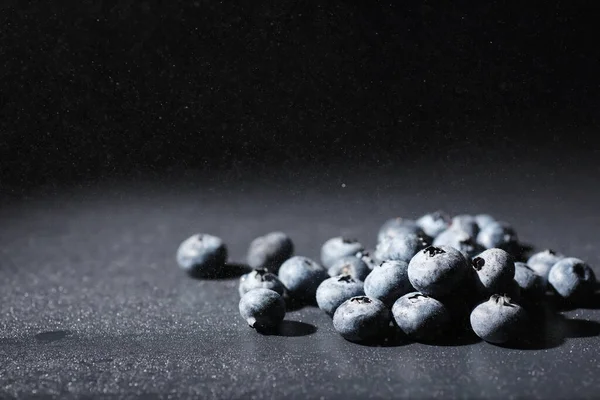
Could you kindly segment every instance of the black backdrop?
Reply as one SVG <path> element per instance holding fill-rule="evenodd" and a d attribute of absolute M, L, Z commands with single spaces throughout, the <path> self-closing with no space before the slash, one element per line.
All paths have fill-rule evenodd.
<path fill-rule="evenodd" d="M 319 165 L 328 168 L 359 164 L 367 167 L 385 164 L 432 162 L 442 157 L 454 157 L 456 162 L 493 163 L 545 158 L 591 165 L 590 173 L 597 173 L 596 150 L 599 56 L 593 2 L 551 1 L 537 7 L 524 2 L 472 2 L 468 6 L 442 5 L 429 2 L 314 2 L 308 1 L 226 2 L 200 1 L 128 1 L 4 2 L 0 9 L 0 166 L 0 183 L 11 190 L 55 182 L 79 182 L 104 176 L 185 169 L 215 169 Z"/>

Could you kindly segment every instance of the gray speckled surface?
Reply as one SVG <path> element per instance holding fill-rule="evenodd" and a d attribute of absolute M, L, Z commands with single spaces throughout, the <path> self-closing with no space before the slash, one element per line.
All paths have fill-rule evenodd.
<path fill-rule="evenodd" d="M 600 192 L 582 194 L 577 188 L 594 180 L 580 175 L 578 183 L 561 176 L 520 175 L 508 191 L 498 188 L 484 176 L 472 175 L 469 181 L 445 171 L 443 187 L 419 178 L 346 179 L 343 174 L 318 182 L 307 177 L 302 186 L 289 184 L 283 179 L 240 181 L 236 184 L 157 182 L 117 183 L 42 193 L 21 201 L 5 202 L 0 211 L 0 293 L 0 397 L 42 394 L 63 398 L 100 395 L 223 398 L 384 398 L 393 397 L 594 398 L 600 393 L 599 324 L 600 310 L 569 311 L 549 328 L 547 338 L 537 350 L 506 349 L 479 342 L 454 346 L 403 345 L 388 347 L 367 347 L 346 342 L 334 332 L 329 318 L 317 309 L 308 308 L 288 313 L 282 336 L 260 336 L 246 326 L 237 313 L 237 280 L 200 281 L 188 278 L 174 263 L 174 252 L 181 240 L 198 230 L 219 235 L 228 243 L 232 259 L 241 261 L 251 238 L 279 228 L 290 234 L 296 245 L 296 253 L 317 258 L 321 242 L 336 234 L 350 234 L 373 247 L 378 226 L 389 216 L 415 216 L 441 207 L 451 213 L 487 211 L 513 223 L 525 241 L 587 259 L 598 274 L 600 258 L 594 250 L 598 236 Z M 467 194 L 476 185 L 477 196 Z"/>

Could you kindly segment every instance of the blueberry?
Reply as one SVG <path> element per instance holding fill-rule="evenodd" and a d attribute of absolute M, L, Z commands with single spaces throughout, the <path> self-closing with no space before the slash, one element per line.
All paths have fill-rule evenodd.
<path fill-rule="evenodd" d="M 227 249 L 221 238 L 207 234 L 195 234 L 182 242 L 177 251 L 176 258 L 179 266 L 187 272 L 202 277 L 210 276 L 225 265 L 227 257 Z"/>
<path fill-rule="evenodd" d="M 482 246 L 478 244 L 474 238 L 464 231 L 456 228 L 450 228 L 441 233 L 434 239 L 433 244 L 435 246 L 450 246 L 460 251 L 468 260 L 485 250 Z"/>
<path fill-rule="evenodd" d="M 431 297 L 426 296 L 419 292 L 412 292 L 401 297 L 393 304 L 392 313 L 398 327 L 409 337 L 418 341 L 428 341 L 433 339 L 440 335 L 449 324 L 451 319 L 450 311 L 439 301 Z"/>
<path fill-rule="evenodd" d="M 519 305 L 512 303 L 510 297 L 495 294 L 491 296 L 489 300 L 475 307 L 470 316 L 471 327 L 476 334 L 482 339 L 490 343 L 501 344 L 516 339 L 519 334 L 524 328 L 526 324 L 527 318 L 525 311 Z"/>
<path fill-rule="evenodd" d="M 335 329 L 341 336 L 350 341 L 359 342 L 368 341 L 379 338 L 387 333 L 391 320 L 391 314 L 389 310 L 382 302 L 377 299 L 364 296 L 358 296 L 347 300 L 338 307 L 333 316 L 333 325 Z"/>
<path fill-rule="evenodd" d="M 388 236 L 382 241 L 378 243 L 374 254 L 376 258 L 383 261 L 388 260 L 397 260 L 408 261 L 419 251 L 431 244 L 424 237 L 424 236 L 413 233 L 404 233 L 393 236 Z"/>
<path fill-rule="evenodd" d="M 249 291 L 240 299 L 239 306 L 239 311 L 241 315 L 246 321 L 250 327 L 254 328 L 258 331 L 269 331 L 278 326 L 285 316 L 285 303 L 282 297 L 276 292 L 269 289 L 260 288 Z"/>
<path fill-rule="evenodd" d="M 465 214 L 455 216 L 452 220 L 451 228 L 461 230 L 465 232 L 472 237 L 476 237 L 480 230 L 475 218 L 475 217 Z"/>
<path fill-rule="evenodd" d="M 475 221 L 480 229 L 480 231 L 484 227 L 490 223 L 495 222 L 496 222 L 496 219 L 492 216 L 488 214 L 479 214 L 474 216 L 475 220 Z"/>
<path fill-rule="evenodd" d="M 247 255 L 247 261 L 249 266 L 255 269 L 260 269 L 265 268 L 276 274 L 279 268 L 283 262 L 292 256 L 294 249 L 291 239 L 284 232 L 272 232 L 257 238 L 252 241 L 249 247 Z"/>
<path fill-rule="evenodd" d="M 363 259 L 356 256 L 347 256 L 337 260 L 333 264 L 328 270 L 328 274 L 332 277 L 347 274 L 356 280 L 363 281 L 371 271 Z"/>
<path fill-rule="evenodd" d="M 500 248 L 514 254 L 518 246 L 518 238 L 513 228 L 508 223 L 495 221 L 488 224 L 483 227 L 477 236 L 477 242 L 485 248 Z"/>
<path fill-rule="evenodd" d="M 534 271 L 540 276 L 541 276 L 545 284 L 547 284 L 548 278 L 549 273 L 551 268 L 559 261 L 565 258 L 565 256 L 554 251 L 549 249 L 533 254 L 528 260 L 527 263 L 533 271 Z"/>
<path fill-rule="evenodd" d="M 370 271 L 371 270 L 372 270 L 381 263 L 381 261 L 376 259 L 374 256 L 372 256 L 370 252 L 366 251 L 363 251 L 356 253 L 355 257 L 359 258 L 362 261 L 366 264 Z"/>
<path fill-rule="evenodd" d="M 300 256 L 294 256 L 283 263 L 280 268 L 279 273 L 279 278 L 293 298 L 310 301 L 315 299 L 316 290 L 320 283 L 329 277 L 326 270 L 316 262 L 308 258 Z"/>
<path fill-rule="evenodd" d="M 376 298 L 382 301 L 387 307 L 391 307 L 398 298 L 414 290 L 408 278 L 408 264 L 406 261 L 394 260 L 389 260 L 383 262 L 370 273 L 365 280 L 364 287 L 365 294 L 372 298 Z"/>
<path fill-rule="evenodd" d="M 509 292 L 515 275 L 515 265 L 514 258 L 507 252 L 501 249 L 494 248 L 486 250 L 472 259 L 471 264 L 476 273 L 476 285 L 479 291 L 487 296 L 497 293 L 503 294 Z"/>
<path fill-rule="evenodd" d="M 356 239 L 351 239 L 340 237 L 336 237 L 328 240 L 324 243 L 321 249 L 321 260 L 323 265 L 327 268 L 331 267 L 335 261 L 343 257 L 353 255 L 365 249 L 363 247 Z"/>
<path fill-rule="evenodd" d="M 415 221 L 398 217 L 398 218 L 389 219 L 382 225 L 378 233 L 378 242 L 384 241 L 387 237 L 411 233 L 419 235 L 424 235 L 423 231 L 418 225 Z"/>
<path fill-rule="evenodd" d="M 593 269 L 583 261 L 577 258 L 569 257 L 558 261 L 552 268 L 549 273 L 548 280 L 553 289 L 563 298 L 569 301 L 578 301 L 583 300 L 594 293 L 596 286 L 596 278 Z"/>
<path fill-rule="evenodd" d="M 269 289 L 274 291 L 281 295 L 283 295 L 285 291 L 285 287 L 275 274 L 271 273 L 266 269 L 258 269 L 244 275 L 240 279 L 238 291 L 241 297 L 242 296 L 249 291 L 259 288 Z"/>
<path fill-rule="evenodd" d="M 332 277 L 325 280 L 318 286 L 316 293 L 316 300 L 319 308 L 324 311 L 329 315 L 332 316 L 337 308 L 344 302 L 352 297 L 364 295 L 363 284 L 362 282 L 354 279 L 349 275 L 339 275 L 341 276 Z"/>
<path fill-rule="evenodd" d="M 520 288 L 521 294 L 526 297 L 535 298 L 539 297 L 544 294 L 546 285 L 543 279 L 525 263 L 519 262 L 515 262 L 515 272 L 514 279 Z"/>
<path fill-rule="evenodd" d="M 408 275 L 410 282 L 415 289 L 428 296 L 439 298 L 456 291 L 464 284 L 464 279 L 469 270 L 469 266 L 467 261 L 459 251 L 449 246 L 442 246 L 438 247 L 430 246 L 417 253 L 411 260 L 408 267 Z"/>
<path fill-rule="evenodd" d="M 447 214 L 442 211 L 436 211 L 424 215 L 417 220 L 416 223 L 423 231 L 427 235 L 434 238 L 449 227 L 451 223 L 451 218 Z"/>

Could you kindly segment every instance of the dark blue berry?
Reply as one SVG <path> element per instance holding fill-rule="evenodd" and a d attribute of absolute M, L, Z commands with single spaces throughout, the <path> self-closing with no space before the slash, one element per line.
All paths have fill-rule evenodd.
<path fill-rule="evenodd" d="M 316 291 L 321 282 L 329 277 L 326 270 L 320 265 L 314 261 L 306 257 L 298 256 L 294 256 L 283 263 L 280 268 L 279 273 L 279 279 L 284 285 L 292 297 L 301 300 L 314 301 L 315 297 Z"/>
<path fill-rule="evenodd" d="M 227 248 L 221 239 L 215 236 L 204 234 L 195 234 L 181 243 L 177 251 L 176 257 L 179 266 L 187 272 L 201 277 L 208 276 L 213 274 L 225 265 L 227 257 Z"/>
<path fill-rule="evenodd" d="M 341 275 L 339 276 L 329 278 L 322 282 L 317 289 L 316 294 L 316 298 L 317 304 L 321 310 L 325 311 L 328 315 L 332 316 L 337 308 L 344 302 L 352 297 L 364 295 L 363 284 L 362 282 L 354 279 L 349 275 Z"/>
<path fill-rule="evenodd" d="M 267 289 L 260 288 L 249 291 L 240 299 L 239 306 L 240 314 L 250 327 L 254 328 L 258 331 L 270 331 L 279 325 L 285 316 L 285 303 L 283 299 L 277 292 Z"/>
<path fill-rule="evenodd" d="M 337 276 L 346 274 L 351 276 L 355 279 L 360 281 L 364 281 L 365 277 L 372 271 L 362 259 L 356 256 L 347 256 L 337 260 L 333 264 L 328 270 L 329 276 Z"/>
<path fill-rule="evenodd" d="M 265 268 L 276 274 L 279 268 L 283 262 L 292 256 L 294 249 L 291 239 L 284 232 L 272 232 L 257 238 L 252 241 L 248 250 L 247 257 L 247 261 L 249 266 L 255 269 L 260 269 Z"/>
<path fill-rule="evenodd" d="M 391 314 L 389 310 L 382 302 L 377 299 L 364 296 L 358 296 L 347 300 L 338 307 L 334 314 L 333 319 L 334 329 L 346 339 L 350 341 L 360 342 L 373 340 L 384 336 L 388 331 L 391 320 Z"/>
<path fill-rule="evenodd" d="M 577 258 L 569 257 L 561 260 L 554 265 L 550 271 L 548 278 L 549 283 L 558 295 L 567 300 L 572 301 L 577 301 L 584 300 L 593 294 L 596 288 L 596 278 L 593 269 L 583 261 Z"/>
<path fill-rule="evenodd" d="M 427 341 L 432 340 L 442 334 L 449 324 L 451 319 L 450 311 L 439 301 L 431 297 L 426 296 L 419 292 L 413 292 L 400 297 L 394 304 L 392 308 L 392 313 L 396 323 L 401 330 L 409 337 L 418 341 Z"/>
<path fill-rule="evenodd" d="M 449 227 L 452 221 L 448 215 L 442 211 L 437 211 L 423 215 L 415 222 L 423 231 L 427 236 L 434 238 Z"/>
<path fill-rule="evenodd" d="M 513 281 L 515 274 L 515 269 L 514 258 L 507 252 L 501 249 L 494 248 L 486 250 L 472 259 L 471 264 L 476 273 L 476 282 L 477 288 L 483 295 L 488 296 L 498 293 L 501 294 L 507 293 L 512 289 Z"/>
<path fill-rule="evenodd" d="M 367 277 L 364 284 L 364 290 L 366 295 L 372 298 L 376 298 L 382 301 L 387 307 L 391 307 L 398 298 L 414 290 L 408 278 L 408 265 L 407 261 L 389 260 L 383 262 L 372 271 Z"/>
<path fill-rule="evenodd" d="M 517 304 L 513 303 L 509 297 L 498 295 L 492 295 L 489 300 L 477 306 L 472 312 L 470 318 L 471 326 L 474 332 L 482 339 L 490 343 L 501 344 L 516 339 L 526 326 L 527 317 L 525 311 Z"/>
<path fill-rule="evenodd" d="M 341 237 L 335 237 L 326 241 L 321 248 L 321 263 L 327 268 L 331 267 L 335 261 L 343 257 L 353 255 L 365 249 L 358 240 Z"/>
<path fill-rule="evenodd" d="M 428 296 L 436 298 L 440 298 L 458 290 L 464 284 L 463 280 L 469 271 L 469 266 L 464 256 L 457 250 L 448 246 L 435 247 L 431 246 L 419 251 L 411 260 L 408 267 L 408 275 L 410 282 L 415 289 Z"/>

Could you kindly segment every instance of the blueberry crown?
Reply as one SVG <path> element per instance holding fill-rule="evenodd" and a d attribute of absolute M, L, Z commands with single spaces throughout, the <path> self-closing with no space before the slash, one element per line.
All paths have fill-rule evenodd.
<path fill-rule="evenodd" d="M 254 273 L 260 281 L 273 281 L 275 277 L 272 273 L 270 273 L 268 269 L 264 268 L 259 268 L 261 269 L 256 269 Z"/>
<path fill-rule="evenodd" d="M 472 265 L 475 270 L 480 271 L 485 264 L 485 260 L 483 258 L 479 257 L 476 257 L 472 259 Z"/>
<path fill-rule="evenodd" d="M 585 274 L 585 268 L 583 264 L 579 263 L 576 263 L 572 268 L 574 274 L 580 278 L 583 278 Z"/>
<path fill-rule="evenodd" d="M 350 276 L 350 275 L 344 274 L 337 278 L 338 282 L 342 282 L 351 283 L 356 281 Z"/>
<path fill-rule="evenodd" d="M 413 303 L 417 302 L 418 301 L 422 298 L 425 298 L 429 296 L 426 296 L 421 293 L 415 293 L 413 294 L 408 296 L 408 299 Z"/>
<path fill-rule="evenodd" d="M 369 297 L 365 296 L 357 296 L 359 297 L 354 297 L 350 299 L 350 302 L 355 302 L 361 304 L 367 304 L 372 303 L 372 301 Z"/>
<path fill-rule="evenodd" d="M 434 246 L 429 246 L 423 250 L 425 254 L 426 254 L 431 257 L 435 256 L 439 254 L 443 254 L 446 252 L 442 249 Z"/>
<path fill-rule="evenodd" d="M 496 304 L 504 306 L 513 307 L 515 306 L 511 302 L 511 298 L 506 295 L 507 294 L 501 295 L 499 295 L 495 294 L 490 297 L 490 300 L 494 301 Z"/>

